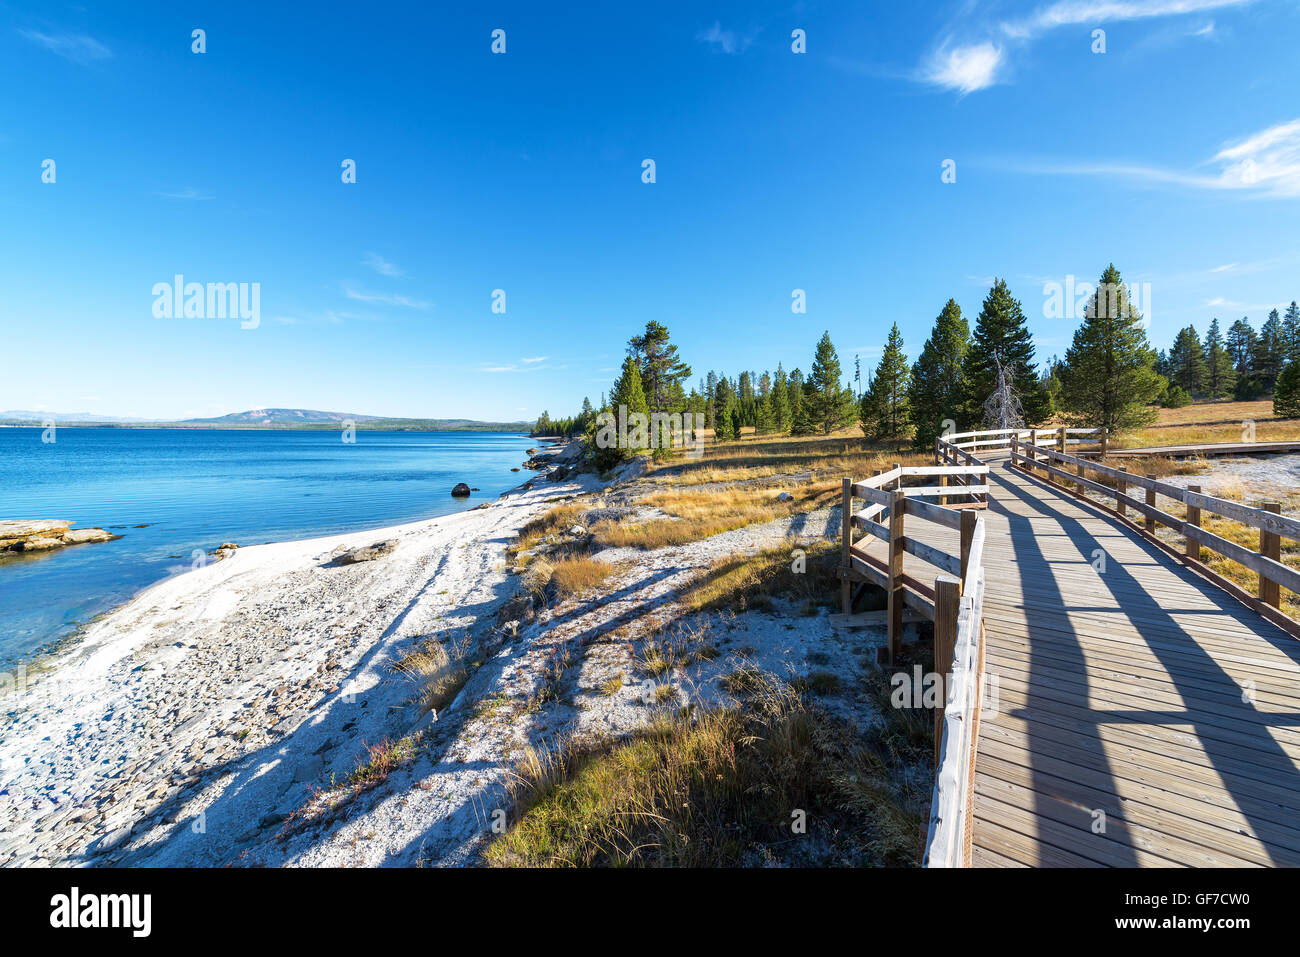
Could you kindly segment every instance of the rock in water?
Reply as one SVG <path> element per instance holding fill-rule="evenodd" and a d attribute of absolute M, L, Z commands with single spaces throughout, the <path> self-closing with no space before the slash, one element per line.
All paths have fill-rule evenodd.
<path fill-rule="evenodd" d="M 457 484 L 453 489 L 451 493 L 453 497 L 468 497 L 471 493 L 471 489 L 467 484 L 462 482 Z"/>
<path fill-rule="evenodd" d="M 338 565 L 347 565 L 374 560 L 391 553 L 398 545 L 398 539 L 392 539 L 373 543 L 367 546 L 340 549 L 333 554 L 332 558 L 334 563 Z"/>

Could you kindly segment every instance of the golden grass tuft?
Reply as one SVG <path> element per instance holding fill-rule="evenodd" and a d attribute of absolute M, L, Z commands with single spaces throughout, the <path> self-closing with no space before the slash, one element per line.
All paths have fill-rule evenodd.
<path fill-rule="evenodd" d="M 687 714 L 678 710 L 657 715 L 646 730 L 629 740 L 596 746 L 566 746 L 544 756 L 530 751 L 514 770 L 510 789 L 517 803 L 513 826 L 487 849 L 487 861 L 494 866 L 606 866 L 915 865 L 928 788 L 908 783 L 912 776 L 896 773 L 894 743 L 878 734 L 862 734 L 818 708 L 808 706 L 789 686 L 770 676 L 751 683 L 741 706 Z M 800 811 L 807 817 L 806 835 L 791 828 Z M 923 761 L 930 751 L 924 746 L 909 753 L 908 760 Z"/>
<path fill-rule="evenodd" d="M 420 712 L 440 711 L 450 705 L 467 680 L 470 673 L 464 663 L 468 642 L 453 643 L 451 653 L 439 640 L 425 639 L 417 648 L 398 661 L 394 666 L 396 671 L 416 681 L 419 686 L 416 699 Z"/>

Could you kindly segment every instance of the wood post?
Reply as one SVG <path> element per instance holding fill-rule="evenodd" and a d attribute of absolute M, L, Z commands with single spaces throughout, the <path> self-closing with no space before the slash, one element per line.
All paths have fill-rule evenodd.
<path fill-rule="evenodd" d="M 901 474 L 896 478 L 892 486 L 893 489 L 902 489 L 902 478 Z M 893 464 L 892 469 L 901 471 L 902 467 L 902 464 L 897 462 Z"/>
<path fill-rule="evenodd" d="M 963 582 L 966 577 L 969 564 L 971 548 L 978 518 L 975 512 L 971 510 L 963 510 L 961 514 L 960 535 L 960 572 Z"/>
<path fill-rule="evenodd" d="M 1066 427 L 1063 426 L 1059 428 L 1057 439 L 1057 447 L 1059 452 L 1063 454 L 1067 452 L 1067 434 Z M 1068 471 L 1068 465 L 1064 462 L 1058 463 L 1063 471 Z M 1061 485 L 1069 489 L 1070 483 L 1062 478 Z"/>
<path fill-rule="evenodd" d="M 1186 508 L 1186 524 L 1194 528 L 1201 528 L 1201 511 L 1199 507 L 1188 504 Z M 1200 561 L 1200 544 L 1188 535 L 1185 540 L 1185 556 Z M 1201 494 L 1202 487 L 1198 485 L 1189 485 L 1187 489 L 1189 493 Z"/>
<path fill-rule="evenodd" d="M 842 536 L 843 558 L 841 569 L 841 601 L 843 614 L 848 615 L 852 613 L 851 549 L 852 541 L 852 480 L 846 476 L 842 481 Z"/>
<path fill-rule="evenodd" d="M 1280 605 L 1280 586 L 1278 582 L 1268 579 L 1265 575 L 1259 574 L 1259 598 L 1265 603 L 1277 609 Z M 1276 533 L 1268 532 L 1261 528 L 1259 550 L 1261 555 L 1275 561 L 1280 561 L 1280 536 Z M 1280 502 L 1265 502 L 1260 505 L 1266 511 L 1273 514 L 1280 514 L 1281 510 Z"/>
<path fill-rule="evenodd" d="M 1123 496 L 1127 494 L 1128 488 L 1128 484 L 1125 478 L 1121 477 L 1117 479 L 1117 492 L 1119 496 Z M 1116 502 L 1116 510 L 1121 517 L 1126 517 L 1126 504 L 1123 499 L 1117 497 Z M 1127 466 L 1120 466 L 1118 471 L 1122 473 L 1127 473 Z"/>
<path fill-rule="evenodd" d="M 1146 490 L 1146 504 L 1154 509 L 1156 502 L 1156 492 L 1152 487 Z M 1153 516 L 1148 515 L 1145 519 L 1145 527 L 1148 532 L 1154 533 L 1156 526 L 1156 521 Z M 1154 481 L 1156 477 L 1154 474 L 1147 473 L 1146 478 Z"/>
<path fill-rule="evenodd" d="M 895 489 L 891 496 L 889 511 L 889 553 L 887 587 L 888 604 L 887 608 L 889 653 L 888 663 L 892 665 L 896 656 L 901 649 L 903 621 L 903 586 L 902 581 L 904 553 L 904 532 L 905 492 Z"/>
<path fill-rule="evenodd" d="M 1037 457 L 1038 430 L 1033 428 L 1030 433 L 1029 464 L 1029 469 L 1031 474 L 1036 466 Z"/>
<path fill-rule="evenodd" d="M 1100 441 L 1101 447 L 1101 459 L 1104 460 L 1108 457 L 1109 449 L 1109 433 L 1107 428 L 1103 427 L 1101 430 L 1101 437 Z"/>
<path fill-rule="evenodd" d="M 935 466 L 939 466 L 941 464 L 940 451 L 940 445 L 941 439 L 936 437 L 934 445 L 934 462 Z"/>
<path fill-rule="evenodd" d="M 935 763 L 937 769 L 941 756 L 943 725 L 947 692 L 953 666 L 962 583 L 951 576 L 941 575 L 935 578 L 934 657 L 934 671 L 941 679 L 939 700 L 935 710 L 935 737 L 934 741 Z"/>
<path fill-rule="evenodd" d="M 941 475 L 939 478 L 939 484 L 941 488 L 946 488 L 949 484 L 949 476 L 945 475 Z M 948 496 L 945 494 L 939 494 L 938 503 L 941 506 L 946 506 L 948 501 Z"/>

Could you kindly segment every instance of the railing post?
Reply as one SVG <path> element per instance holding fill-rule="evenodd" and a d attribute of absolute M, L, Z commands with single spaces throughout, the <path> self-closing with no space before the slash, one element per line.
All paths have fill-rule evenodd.
<path fill-rule="evenodd" d="M 978 518 L 974 511 L 966 510 L 961 513 L 960 536 L 960 573 L 963 581 L 966 580 L 970 557 L 970 553 Z"/>
<path fill-rule="evenodd" d="M 1259 598 L 1265 603 L 1277 609 L 1280 605 L 1280 586 L 1278 582 L 1268 579 L 1265 575 L 1259 574 Z M 1265 557 L 1280 562 L 1280 535 L 1267 531 L 1261 528 L 1260 535 L 1260 554 Z M 1280 514 L 1281 510 L 1280 502 L 1264 502 L 1261 506 L 1265 511 L 1274 514 Z"/>
<path fill-rule="evenodd" d="M 1188 504 L 1186 508 L 1186 525 L 1195 528 L 1200 528 L 1201 522 L 1201 511 L 1199 507 Z M 1185 536 L 1185 556 L 1200 561 L 1200 544 L 1190 536 Z M 1200 494 L 1203 488 L 1198 485 L 1189 485 L 1187 489 L 1188 493 Z"/>
<path fill-rule="evenodd" d="M 902 489 L 902 478 L 901 474 L 895 479 L 893 486 L 894 489 Z M 893 464 L 892 468 L 901 472 L 902 464 L 897 462 Z"/>
<path fill-rule="evenodd" d="M 1153 487 L 1146 489 L 1146 504 L 1150 507 L 1154 508 L 1156 504 L 1156 493 Z M 1156 528 L 1156 519 L 1148 514 L 1145 518 L 1145 527 L 1148 532 L 1154 533 Z M 1146 476 L 1147 479 L 1154 481 L 1156 477 L 1154 474 L 1148 473 Z"/>
<path fill-rule="evenodd" d="M 1030 433 L 1029 464 L 1029 470 L 1032 474 L 1036 466 L 1036 461 L 1038 442 L 1038 429 L 1033 429 Z"/>
<path fill-rule="evenodd" d="M 1102 427 L 1101 432 L 1101 459 L 1104 460 L 1108 457 L 1109 449 L 1109 431 L 1107 427 Z"/>
<path fill-rule="evenodd" d="M 1058 450 L 1061 454 L 1065 454 L 1067 450 L 1067 431 L 1065 426 L 1060 426 L 1057 439 L 1057 446 Z M 1058 463 L 1063 472 L 1068 472 L 1068 464 L 1062 461 Z M 1071 483 L 1070 483 L 1063 479 L 1060 484 L 1067 489 Z"/>
<path fill-rule="evenodd" d="M 1125 478 L 1121 477 L 1117 479 L 1117 492 L 1119 496 L 1123 496 L 1127 494 L 1128 484 Z M 1121 517 L 1126 516 L 1126 504 L 1123 499 L 1117 497 L 1116 502 L 1116 510 Z M 1127 473 L 1127 466 L 1119 466 L 1118 471 L 1122 473 Z"/>
<path fill-rule="evenodd" d="M 946 488 L 949 484 L 949 476 L 945 475 L 939 475 L 939 484 L 941 488 Z M 940 506 L 946 506 L 948 501 L 948 496 L 945 494 L 940 494 L 939 497 L 938 502 Z"/>
<path fill-rule="evenodd" d="M 887 609 L 888 621 L 889 665 L 893 663 L 896 656 L 901 649 L 903 620 L 903 588 L 904 532 L 905 492 L 896 489 L 891 496 L 889 511 L 889 554 L 887 588 L 888 605 Z"/>
<path fill-rule="evenodd" d="M 936 437 L 934 445 L 934 462 L 935 466 L 939 466 L 941 464 L 940 457 L 940 445 L 941 439 Z"/>
<path fill-rule="evenodd" d="M 940 761 L 946 697 L 953 666 L 962 583 L 951 576 L 941 575 L 935 578 L 934 657 L 934 669 L 941 679 L 939 700 L 935 710 L 935 724 L 934 751 L 936 769 Z"/>
<path fill-rule="evenodd" d="M 843 614 L 848 615 L 852 612 L 851 548 L 852 542 L 852 480 L 846 476 L 842 481 L 842 537 L 843 557 L 841 569 L 841 601 Z"/>

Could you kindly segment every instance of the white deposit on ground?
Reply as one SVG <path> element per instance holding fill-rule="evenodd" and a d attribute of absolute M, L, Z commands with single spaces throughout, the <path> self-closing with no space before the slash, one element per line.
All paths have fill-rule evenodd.
<path fill-rule="evenodd" d="M 75 863 L 159 866 L 243 864 L 400 866 L 473 863 L 503 808 L 508 770 L 528 746 L 545 747 L 572 735 L 622 735 L 644 725 L 651 713 L 634 643 L 619 627 L 646 628 L 671 611 L 675 591 L 719 557 L 838 535 L 838 513 L 830 510 L 731 532 L 698 543 L 650 552 L 608 551 L 598 557 L 620 565 L 596 598 L 545 611 L 531 622 L 501 627 L 496 614 L 519 586 L 506 572 L 505 549 L 522 525 L 558 499 L 603 488 L 593 476 L 511 492 L 487 508 L 383 530 L 239 549 L 225 560 L 160 583 L 97 624 L 22 696 L 3 698 L 8 718 L 0 733 L 0 864 Z M 716 647 L 719 657 L 660 677 L 680 700 L 720 697 L 719 677 L 743 659 L 779 674 L 805 673 L 829 661 L 848 687 L 874 657 L 880 634 L 837 631 L 823 612 L 809 617 L 788 609 L 782 614 L 690 616 L 672 626 Z M 447 643 L 464 639 L 487 653 L 458 696 L 434 722 L 411 706 L 417 683 L 392 667 L 428 636 Z M 368 747 L 419 730 L 426 746 L 374 788 L 357 794 L 336 788 L 366 757 Z M 398 545 L 374 560 L 343 566 L 329 561 L 336 550 L 389 539 Z M 548 666 L 568 660 L 565 695 L 535 705 Z M 828 705 L 859 721 L 873 721 L 872 707 L 847 694 Z"/>

